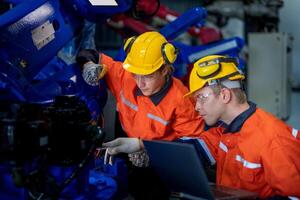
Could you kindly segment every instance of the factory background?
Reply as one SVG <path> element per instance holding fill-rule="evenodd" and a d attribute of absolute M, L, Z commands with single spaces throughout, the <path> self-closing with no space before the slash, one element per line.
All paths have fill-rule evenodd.
<path fill-rule="evenodd" d="M 300 41 L 298 38 L 300 34 L 299 22 L 297 20 L 297 8 L 300 4 L 300 0 L 290 1 L 266 1 L 265 4 L 274 5 L 265 10 L 258 5 L 254 6 L 252 13 L 248 13 L 249 16 L 245 16 L 247 11 L 247 7 L 256 1 L 248 1 L 248 4 L 241 1 L 229 1 L 215 1 L 215 5 L 211 9 L 220 9 L 219 12 L 222 13 L 221 6 L 227 11 L 223 11 L 227 17 L 228 22 L 223 22 L 221 30 L 224 38 L 239 36 L 248 42 L 243 49 L 248 58 L 247 68 L 252 76 L 248 76 L 248 95 L 249 99 L 255 102 L 261 107 L 267 110 L 296 128 L 300 129 L 300 108 L 298 102 L 300 99 L 300 69 L 299 65 L 300 59 L 298 55 L 300 50 Z M 96 43 L 99 50 L 103 49 L 103 51 L 113 56 L 117 53 L 123 41 L 120 36 L 104 25 L 97 25 Z M 199 1 L 175 1 L 177 2 L 163 0 L 161 3 L 166 5 L 170 8 L 182 13 L 194 7 L 199 6 Z M 114 113 L 110 110 L 115 107 L 113 98 L 105 108 L 106 115 L 110 120 L 114 118 Z M 114 128 L 110 123 L 106 127 L 111 132 Z M 264 12 L 269 12 L 271 19 L 266 18 Z M 208 25 L 211 21 L 216 22 L 216 19 L 211 19 L 208 15 Z M 252 38 L 251 45 L 252 50 L 249 50 L 249 38 Z M 281 41 L 277 41 L 276 37 L 280 37 Z M 268 27 L 263 30 L 260 26 Z M 253 47 L 257 48 L 254 51 Z M 274 56 L 280 54 L 280 56 Z M 278 42 L 275 46 L 276 41 Z"/>
<path fill-rule="evenodd" d="M 104 165 L 103 160 L 92 163 L 87 162 L 95 153 L 100 156 L 102 143 L 118 137 L 121 127 L 117 116 L 115 99 L 107 89 L 105 81 L 101 79 L 96 85 L 89 85 L 84 79 L 75 59 L 79 51 L 84 48 L 95 49 L 121 61 L 126 57 L 123 47 L 125 39 L 150 30 L 160 30 L 174 45 L 183 49 L 174 64 L 175 68 L 174 75 L 187 85 L 187 75 L 193 63 L 201 57 L 211 54 L 224 54 L 239 58 L 239 69 L 246 74 L 245 87 L 249 100 L 286 122 L 296 129 L 300 130 L 300 43 L 300 29 L 299 14 L 300 0 L 173 0 L 111 0 L 116 6 L 99 6 L 95 8 L 92 3 L 105 2 L 94 0 L 5 0 L 0 2 L 0 199 L 18 200 L 37 199 L 57 199 L 60 195 L 70 199 L 104 199 L 105 194 L 108 199 L 115 194 L 123 197 L 127 195 L 124 188 L 117 188 L 117 183 L 123 187 L 127 175 L 124 171 L 124 161 L 116 160 L 113 166 Z M 140 3 L 144 6 L 142 10 L 137 9 Z M 163 7 L 160 14 L 158 9 Z"/>

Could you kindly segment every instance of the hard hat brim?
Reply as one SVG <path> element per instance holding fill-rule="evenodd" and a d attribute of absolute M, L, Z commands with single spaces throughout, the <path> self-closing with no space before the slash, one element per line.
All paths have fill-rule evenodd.
<path fill-rule="evenodd" d="M 190 97 L 197 91 L 203 88 L 205 84 L 203 86 L 202 83 L 199 87 L 195 88 L 187 93 L 183 96 L 184 98 L 189 97 Z"/>
<path fill-rule="evenodd" d="M 123 63 L 123 68 L 127 71 L 135 74 L 142 75 L 148 75 L 156 71 L 161 67 L 163 63 L 162 63 L 156 67 L 149 70 L 144 69 L 140 67 L 136 67 L 133 65 L 129 63 L 127 59 L 125 59 L 125 61 Z"/>

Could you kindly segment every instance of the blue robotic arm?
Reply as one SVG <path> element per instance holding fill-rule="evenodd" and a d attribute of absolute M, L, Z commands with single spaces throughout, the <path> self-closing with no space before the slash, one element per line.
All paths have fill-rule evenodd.
<path fill-rule="evenodd" d="M 16 91 L 10 96 L 1 96 L 1 99 L 11 98 L 15 95 L 15 100 L 33 102 L 48 100 L 52 98 L 44 94 L 45 90 L 35 89 L 34 77 L 55 57 L 57 52 L 73 37 L 79 32 L 83 20 L 72 14 L 67 14 L 59 1 L 33 0 L 17 4 L 14 8 L 0 16 L 0 59 L 1 81 L 5 83 L 6 88 L 1 88 L 8 91 Z"/>
<path fill-rule="evenodd" d="M 93 8 L 89 1 L 57 0 L 39 0 L 17 1 L 5 1 L 11 3 L 14 7 L 0 16 L 0 124 L 0 186 L 0 199 L 28 199 L 28 194 L 37 199 L 44 199 L 51 194 L 60 195 L 69 199 L 84 199 L 87 185 L 88 171 L 84 170 L 78 176 L 79 169 L 87 165 L 87 159 L 83 156 L 92 154 L 100 131 L 87 129 L 94 126 L 91 119 L 97 123 L 98 118 L 106 101 L 106 88 L 103 80 L 100 88 L 88 86 L 82 79 L 80 69 L 74 64 L 69 65 L 57 56 L 58 52 L 73 38 L 80 34 L 83 27 L 86 16 L 80 14 L 82 9 L 91 19 L 104 20 L 115 12 L 121 12 L 131 6 L 125 1 L 115 1 L 121 6 L 115 6 L 109 10 L 100 6 Z M 16 187 L 16 180 L 12 180 L 11 171 L 16 168 L 21 168 L 14 175 L 25 177 L 26 182 L 30 182 L 34 185 L 20 185 L 20 188 Z M 58 191 L 49 191 L 57 188 L 50 186 L 46 176 L 49 172 L 61 187 Z M 80 97 L 86 104 L 81 101 L 73 101 L 73 95 Z M 37 179 L 33 172 L 39 172 Z M 104 199 L 105 194 L 100 198 Z"/>
<path fill-rule="evenodd" d="M 193 63 L 202 57 L 209 55 L 216 54 L 227 55 L 238 58 L 239 54 L 242 49 L 244 45 L 244 40 L 238 37 L 232 37 L 234 38 L 225 39 L 204 45 L 194 46 L 187 45 L 179 42 L 172 42 L 180 51 L 179 55 L 174 65 L 175 69 L 174 75 L 177 77 L 183 77 L 187 72 L 186 65 Z M 205 9 L 201 7 L 197 7 L 189 10 L 180 16 L 178 18 L 161 29 L 160 31 L 167 39 L 172 40 L 187 30 L 190 26 L 204 26 L 205 20 L 207 13 Z M 239 67 L 242 70 L 244 70 L 244 61 L 240 58 Z"/>
<path fill-rule="evenodd" d="M 14 7 L 0 16 L 0 100 L 28 103 L 38 103 L 44 105 L 54 100 L 58 96 L 76 95 L 80 97 L 88 107 L 93 120 L 97 120 L 99 113 L 101 113 L 106 100 L 106 90 L 104 82 L 100 84 L 100 88 L 87 85 L 83 80 L 79 69 L 73 64 L 68 64 L 58 57 L 57 54 L 68 42 L 81 33 L 81 31 L 84 26 L 84 20 L 103 22 L 108 17 L 116 13 L 121 13 L 127 11 L 131 5 L 131 0 L 116 0 L 118 6 L 93 6 L 90 1 L 86 0 L 9 0 L 5 1 L 14 4 Z M 207 45 L 195 46 L 190 46 L 182 44 L 178 42 L 173 43 L 182 50 L 175 64 L 175 68 L 182 68 L 186 69 L 186 65 L 193 62 L 204 54 L 218 53 L 237 54 L 243 45 L 239 39 L 236 38 L 231 40 L 226 40 Z M 205 9 L 201 8 L 196 8 L 190 10 L 160 30 L 170 41 L 174 39 L 192 25 L 201 26 L 204 22 L 206 15 Z M 72 121 L 82 110 L 77 110 L 72 108 L 66 112 L 60 105 L 56 110 L 47 112 L 58 125 L 56 130 L 61 130 L 57 137 L 65 136 L 69 139 L 69 129 L 63 130 L 60 127 L 68 123 L 68 128 L 80 135 L 82 129 L 77 130 L 73 126 L 79 125 L 82 120 Z M 1 137 L 14 134 L 15 121 L 20 121 L 21 125 L 27 120 L 0 118 Z M 30 137 L 38 135 L 34 128 L 38 127 L 42 121 L 42 125 L 47 124 L 46 121 L 34 119 L 24 125 L 33 133 Z M 41 137 L 37 137 L 38 145 L 44 145 L 48 142 L 42 134 Z M 64 116 L 65 113 L 73 119 L 65 123 L 61 123 L 60 116 Z M 60 140 L 54 140 L 58 143 L 59 149 L 64 148 L 67 144 L 59 144 Z M 9 180 L 4 181 L 6 185 L 12 186 L 10 178 Z M 0 144 L 0 153 L 7 146 Z M 8 177 L 9 170 L 2 175 L 0 177 Z M 80 143 L 80 147 L 84 147 L 87 143 Z M 1 190 L 0 191 L 0 197 L 4 197 L 1 193 L 7 189 Z M 78 138 L 82 141 L 89 141 L 85 138 Z M 61 173 L 65 175 L 71 170 Z M 51 115 L 55 111 L 56 115 Z M 74 155 L 73 151 L 69 155 Z M 73 189 L 77 186 L 73 184 Z M 13 187 L 12 191 L 17 189 Z M 76 136 L 72 134 L 72 138 Z M 75 145 L 77 141 L 73 141 Z M 31 116 L 30 111 L 28 115 Z"/>
<path fill-rule="evenodd" d="M 59 1 L 55 0 L 38 0 L 20 1 L 8 0 L 7 2 L 13 3 L 15 7 L 0 16 L 0 82 L 1 90 L 6 92 L 0 95 L 0 99 L 28 102 L 38 102 L 49 101 L 57 95 L 64 95 L 76 90 L 76 88 L 69 88 L 77 86 L 74 79 L 70 79 L 77 74 L 70 74 L 69 66 L 61 61 L 57 56 L 58 51 L 73 38 L 81 33 L 83 28 L 85 19 L 96 21 L 102 21 L 114 14 L 126 11 L 131 7 L 131 0 L 122 0 L 116 1 L 117 6 L 94 6 L 87 0 L 63 0 Z M 62 84 L 63 80 L 67 83 Z"/>

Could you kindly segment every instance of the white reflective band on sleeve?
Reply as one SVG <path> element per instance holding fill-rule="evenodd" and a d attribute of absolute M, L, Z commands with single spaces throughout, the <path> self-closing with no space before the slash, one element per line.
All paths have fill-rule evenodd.
<path fill-rule="evenodd" d="M 236 160 L 242 163 L 244 167 L 251 169 L 260 168 L 261 168 L 261 164 L 257 163 L 254 163 L 247 161 L 240 156 L 241 155 L 236 155 Z"/>
<path fill-rule="evenodd" d="M 228 148 L 227 147 L 224 143 L 220 142 L 219 145 L 219 146 L 223 151 L 228 152 Z"/>
<path fill-rule="evenodd" d="M 182 137 L 179 139 L 183 140 L 187 140 L 196 139 L 192 137 L 183 136 L 185 137 Z"/>
<path fill-rule="evenodd" d="M 155 120 L 161 123 L 166 126 L 169 122 L 164 120 L 161 118 L 152 114 L 148 113 L 147 112 L 147 117 L 151 119 Z"/>
<path fill-rule="evenodd" d="M 289 199 L 294 200 L 299 200 L 299 198 L 298 197 L 288 196 Z"/>
<path fill-rule="evenodd" d="M 292 132 L 293 137 L 297 138 L 298 132 L 298 130 L 294 128 L 293 127 Z"/>
<path fill-rule="evenodd" d="M 122 102 L 129 107 L 136 111 L 138 111 L 138 107 L 125 98 L 123 94 L 123 91 L 121 91 L 120 94 Z"/>
<path fill-rule="evenodd" d="M 216 161 L 212 155 L 208 147 L 203 139 L 197 139 L 198 142 L 202 147 L 205 151 L 210 161 L 210 164 L 213 165 L 217 162 Z"/>

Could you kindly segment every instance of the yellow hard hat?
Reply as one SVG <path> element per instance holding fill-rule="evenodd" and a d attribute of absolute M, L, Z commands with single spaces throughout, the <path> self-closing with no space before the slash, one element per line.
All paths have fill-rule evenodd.
<path fill-rule="evenodd" d="M 189 96 L 198 90 L 204 87 L 206 84 L 211 85 L 215 83 L 219 80 L 220 81 L 228 80 L 232 81 L 237 80 L 242 80 L 246 77 L 242 73 L 237 67 L 238 63 L 236 59 L 219 55 L 211 55 L 202 58 L 198 60 L 198 61 L 194 63 L 193 68 L 190 75 L 189 84 L 189 92 L 184 96 Z"/>
<path fill-rule="evenodd" d="M 154 72 L 160 68 L 164 64 L 172 64 L 176 59 L 178 53 L 178 49 L 177 49 L 170 43 L 168 43 L 166 39 L 160 33 L 152 31 L 154 32 L 148 32 L 144 33 L 137 37 L 131 37 L 125 42 L 124 49 L 127 54 L 127 56 L 123 64 L 124 69 L 132 73 L 136 74 L 145 75 L 150 74 Z"/>

